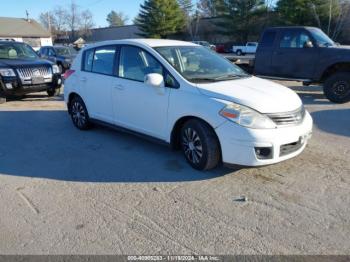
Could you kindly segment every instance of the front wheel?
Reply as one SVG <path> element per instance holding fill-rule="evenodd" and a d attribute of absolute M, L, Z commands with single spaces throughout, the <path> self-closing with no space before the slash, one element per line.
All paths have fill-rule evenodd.
<path fill-rule="evenodd" d="M 56 88 L 58 89 L 51 89 L 47 90 L 47 93 L 49 97 L 58 96 L 60 95 L 60 88 Z"/>
<path fill-rule="evenodd" d="M 340 72 L 334 74 L 327 78 L 324 84 L 324 93 L 327 98 L 332 102 L 342 104 L 340 103 L 345 103 L 350 101 L 350 74 L 346 72 Z"/>
<path fill-rule="evenodd" d="M 240 50 L 239 50 L 235 53 L 239 56 L 242 56 L 243 54 L 244 53 Z"/>
<path fill-rule="evenodd" d="M 193 119 L 186 122 L 181 131 L 181 140 L 182 150 L 188 163 L 194 168 L 198 170 L 209 170 L 215 168 L 219 164 L 221 157 L 221 153 L 219 142 L 215 133 L 213 129 L 209 125 L 204 122 L 199 120 Z"/>

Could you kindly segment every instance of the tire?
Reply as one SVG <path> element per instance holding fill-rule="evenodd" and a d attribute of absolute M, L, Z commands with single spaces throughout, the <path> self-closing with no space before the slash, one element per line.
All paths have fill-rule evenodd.
<path fill-rule="evenodd" d="M 237 50 L 236 53 L 238 56 L 242 56 L 243 54 L 242 50 Z"/>
<path fill-rule="evenodd" d="M 221 152 L 219 142 L 215 133 L 213 129 L 209 125 L 204 122 L 199 120 L 194 119 L 186 122 L 181 130 L 181 138 L 180 138 L 182 150 L 187 161 L 194 169 L 201 170 L 208 170 L 213 169 L 218 166 L 221 159 Z"/>
<path fill-rule="evenodd" d="M 60 95 L 60 90 L 61 92 L 60 88 L 56 89 L 53 89 L 47 90 L 47 93 L 49 97 L 58 96 Z"/>
<path fill-rule="evenodd" d="M 350 101 L 350 73 L 348 72 L 339 72 L 334 74 L 327 78 L 324 84 L 324 93 L 327 98 L 332 102 L 340 104 L 345 103 Z"/>
<path fill-rule="evenodd" d="M 60 64 L 58 64 L 58 67 L 61 74 L 64 74 L 64 69 L 62 65 Z"/>
<path fill-rule="evenodd" d="M 69 104 L 69 111 L 74 125 L 80 130 L 86 130 L 90 129 L 91 125 L 87 109 L 83 101 L 79 96 L 75 96 Z"/>
<path fill-rule="evenodd" d="M 0 97 L 0 104 L 2 104 L 6 103 L 6 98 L 2 97 Z"/>

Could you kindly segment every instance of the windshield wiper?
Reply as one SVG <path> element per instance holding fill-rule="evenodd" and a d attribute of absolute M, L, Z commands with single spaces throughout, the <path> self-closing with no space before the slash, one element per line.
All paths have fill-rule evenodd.
<path fill-rule="evenodd" d="M 219 81 L 222 80 L 228 80 L 240 78 L 244 77 L 248 77 L 248 75 L 244 74 L 227 74 L 229 75 L 225 75 L 217 77 L 214 79 Z"/>
<path fill-rule="evenodd" d="M 190 81 L 206 81 L 215 82 L 218 80 L 215 78 L 211 78 L 200 77 L 196 78 L 189 78 Z"/>

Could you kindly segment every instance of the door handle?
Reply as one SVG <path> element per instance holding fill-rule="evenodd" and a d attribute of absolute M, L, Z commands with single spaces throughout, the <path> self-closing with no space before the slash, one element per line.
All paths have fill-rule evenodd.
<path fill-rule="evenodd" d="M 125 89 L 123 85 L 119 84 L 114 87 L 119 90 L 124 90 Z"/>

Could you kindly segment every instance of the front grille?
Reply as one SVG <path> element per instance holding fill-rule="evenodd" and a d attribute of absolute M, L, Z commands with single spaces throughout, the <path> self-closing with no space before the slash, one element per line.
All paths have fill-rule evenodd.
<path fill-rule="evenodd" d="M 303 122 L 306 112 L 304 107 L 302 105 L 302 107 L 294 111 L 284 113 L 268 114 L 266 115 L 278 126 L 284 126 L 293 125 L 297 125 Z"/>
<path fill-rule="evenodd" d="M 28 78 L 37 77 L 50 77 L 52 74 L 51 68 L 49 67 L 42 66 L 40 67 L 35 67 L 21 68 L 17 69 L 18 75 L 19 73 L 20 78 L 24 79 Z"/>
<path fill-rule="evenodd" d="M 26 86 L 31 85 L 44 84 L 51 83 L 53 78 L 53 75 L 51 67 L 43 66 L 40 66 L 36 67 L 26 67 L 18 68 L 17 71 L 22 83 L 22 85 Z"/>

